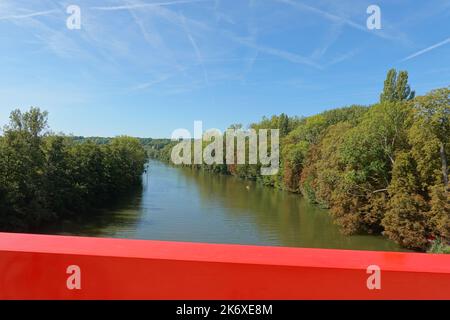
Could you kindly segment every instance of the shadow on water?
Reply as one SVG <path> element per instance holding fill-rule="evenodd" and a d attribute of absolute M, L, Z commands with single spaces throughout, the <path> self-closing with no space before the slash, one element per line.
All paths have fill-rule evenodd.
<path fill-rule="evenodd" d="M 140 212 L 136 210 L 140 203 L 144 187 L 140 186 L 135 188 L 126 194 L 120 196 L 112 202 L 106 207 L 101 209 L 94 209 L 84 213 L 74 215 L 61 221 L 50 224 L 33 233 L 82 236 L 105 237 L 114 237 L 118 227 L 122 230 L 124 228 L 134 229 L 136 226 L 140 217 Z"/>
<path fill-rule="evenodd" d="M 51 226 L 42 233 L 123 238 L 201 242 L 303 247 L 396 251 L 402 251 L 397 245 L 383 237 L 366 235 L 354 236 L 343 236 L 333 223 L 327 211 L 311 205 L 300 196 L 260 185 L 234 177 L 214 174 L 200 170 L 172 167 L 157 161 L 151 161 L 149 171 L 143 178 L 143 185 L 141 189 L 119 200 L 114 206 L 102 211 Z"/>

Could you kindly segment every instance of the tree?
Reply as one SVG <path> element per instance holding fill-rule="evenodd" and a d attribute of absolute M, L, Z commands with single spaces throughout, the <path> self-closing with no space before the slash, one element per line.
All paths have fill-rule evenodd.
<path fill-rule="evenodd" d="M 439 153 L 441 161 L 441 166 L 443 182 L 448 192 L 450 192 L 448 170 L 448 155 L 447 151 L 450 140 L 450 87 L 434 90 L 429 94 L 416 99 L 415 108 L 417 112 L 415 120 L 419 123 L 424 130 L 430 130 L 431 133 L 435 135 L 439 142 Z"/>
<path fill-rule="evenodd" d="M 430 209 L 424 197 L 421 193 L 416 164 L 413 158 L 409 152 L 401 152 L 397 157 L 393 170 L 392 182 L 389 187 L 389 192 L 390 198 L 387 211 L 381 223 L 385 229 L 384 234 L 393 240 L 405 247 L 416 249 L 425 249 L 427 246 L 427 237 L 428 233 L 427 226 L 427 217 L 426 212 Z"/>
<path fill-rule="evenodd" d="M 229 129 L 232 130 L 242 130 L 243 126 L 242 124 L 236 123 L 238 124 L 233 124 L 229 126 Z"/>
<path fill-rule="evenodd" d="M 144 166 L 147 161 L 147 156 L 138 139 L 126 136 L 120 136 L 111 140 L 111 141 L 106 150 L 105 150 L 107 159 L 112 161 L 114 165 L 110 167 L 114 171 L 109 175 L 118 179 L 112 186 L 123 186 L 125 189 L 131 185 L 137 185 L 140 181 Z"/>
<path fill-rule="evenodd" d="M 427 214 L 428 224 L 430 228 L 431 232 L 434 237 L 441 237 L 446 239 L 450 239 L 450 196 L 448 192 L 445 192 L 445 187 L 441 184 L 439 184 L 431 187 L 431 191 L 430 210 Z"/>
<path fill-rule="evenodd" d="M 5 230 L 27 230 L 31 227 L 36 227 L 45 222 L 86 211 L 94 207 L 101 207 L 131 187 L 139 184 L 146 160 L 146 153 L 139 140 L 128 137 L 121 137 L 114 139 L 99 139 L 95 140 L 77 139 L 49 134 L 47 130 L 47 113 L 32 107 L 29 111 L 14 110 L 11 114 L 9 124 L 5 127 L 4 136 L 0 138 L 0 229 Z"/>
<path fill-rule="evenodd" d="M 381 224 L 386 208 L 388 186 L 392 180 L 391 172 L 396 160 L 397 153 L 408 148 L 407 137 L 408 120 L 411 109 L 407 102 L 386 102 L 374 106 L 365 114 L 359 124 L 347 131 L 337 149 L 339 166 L 335 191 L 332 192 L 331 201 L 331 211 L 337 222 L 346 233 L 365 232 L 378 233 L 383 230 Z M 336 163 L 335 159 L 332 163 Z"/>
<path fill-rule="evenodd" d="M 282 137 L 286 136 L 289 132 L 289 119 L 287 115 L 283 113 L 282 113 L 279 118 L 279 123 L 280 137 Z"/>
<path fill-rule="evenodd" d="M 446 165 L 449 152 L 449 136 L 448 119 L 449 107 L 448 89 L 437 89 L 424 96 L 416 98 L 413 105 L 412 124 L 408 133 L 408 140 L 410 147 L 410 153 L 414 161 L 417 178 L 416 182 L 417 191 L 427 203 L 428 208 L 424 211 L 426 233 L 428 237 L 441 238 L 447 239 L 450 238 L 450 194 L 448 190 L 448 169 Z"/>
<path fill-rule="evenodd" d="M 320 143 L 311 148 L 305 162 L 305 166 L 302 172 L 301 181 L 302 194 L 312 201 L 329 208 L 334 205 L 333 200 L 337 194 L 338 190 L 342 191 L 340 186 L 344 181 L 343 176 L 345 169 L 343 165 L 340 149 L 349 131 L 353 127 L 350 122 L 340 122 L 328 128 L 320 142 Z"/>
<path fill-rule="evenodd" d="M 360 106 L 352 106 L 323 112 L 323 113 L 303 119 L 298 124 L 296 128 L 291 131 L 282 141 L 282 148 L 281 152 L 282 164 L 282 174 L 283 188 L 291 191 L 298 192 L 299 190 L 302 171 L 312 148 L 319 144 L 328 128 L 338 123 L 347 122 L 356 123 L 368 109 Z"/>
<path fill-rule="evenodd" d="M 46 207 L 57 215 L 62 216 L 66 213 L 71 206 L 73 199 L 70 170 L 70 162 L 68 150 L 69 143 L 65 137 L 59 136 L 49 136 L 45 141 L 45 164 L 43 169 L 44 173 L 42 177 L 43 181 L 42 185 L 44 194 L 46 201 Z"/>
<path fill-rule="evenodd" d="M 7 187 L 6 193 L 4 197 L 9 208 L 8 215 L 5 219 L 11 228 L 21 228 L 25 227 L 29 224 L 37 224 L 50 218 L 51 214 L 46 210 L 42 184 L 43 169 L 45 158 L 43 147 L 43 141 L 44 137 L 47 133 L 47 112 L 41 112 L 39 108 L 32 108 L 23 114 L 20 110 L 14 110 L 10 116 L 10 121 L 4 130 L 4 148 L 3 153 L 5 170 L 6 174 L 4 182 Z"/>
<path fill-rule="evenodd" d="M 415 95 L 415 91 L 412 91 L 408 82 L 408 73 L 405 71 L 400 71 L 397 77 L 397 71 L 394 69 L 390 69 L 387 74 L 386 79 L 384 83 L 384 87 L 383 91 L 380 96 L 380 103 L 388 102 L 392 102 L 410 100 L 414 99 Z"/>

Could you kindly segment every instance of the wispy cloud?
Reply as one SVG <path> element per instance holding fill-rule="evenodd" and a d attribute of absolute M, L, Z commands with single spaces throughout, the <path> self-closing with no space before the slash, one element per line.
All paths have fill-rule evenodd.
<path fill-rule="evenodd" d="M 342 62 L 352 58 L 353 57 L 358 54 L 361 50 L 360 48 L 355 48 L 343 54 L 337 56 L 329 61 L 326 65 L 326 67 L 328 67 Z"/>
<path fill-rule="evenodd" d="M 153 7 L 166 6 L 168 6 L 182 4 L 189 4 L 194 3 L 212 1 L 210 0 L 177 0 L 179 1 L 157 2 L 149 3 L 129 4 L 117 6 L 101 6 L 91 7 L 91 9 L 98 10 L 107 11 L 128 10 Z"/>
<path fill-rule="evenodd" d="M 238 43 L 249 48 L 251 48 L 263 53 L 279 58 L 292 63 L 305 65 L 319 69 L 322 69 L 322 66 L 311 59 L 307 57 L 297 54 L 283 50 L 271 47 L 258 44 L 252 41 L 245 38 L 235 36 L 229 33 L 225 33 L 229 36 L 229 38 Z"/>
<path fill-rule="evenodd" d="M 428 52 L 450 43 L 450 38 L 445 39 L 445 40 L 428 47 L 412 54 L 405 58 L 400 61 L 402 62 L 407 61 L 424 54 Z"/>
<path fill-rule="evenodd" d="M 29 52 L 38 53 L 48 53 L 62 59 L 83 61 L 85 63 L 89 63 L 104 71 L 114 71 L 119 65 L 117 58 L 128 54 L 126 45 L 107 31 L 107 27 L 94 17 L 92 11 L 85 9 L 82 5 L 82 29 L 75 31 L 69 31 L 66 27 L 65 23 L 68 16 L 65 10 L 66 6 L 62 4 L 57 5 L 54 1 L 43 1 L 36 4 L 27 2 L 15 1 L 1 1 L 0 6 L 0 11 L 3 15 L 0 19 L 5 22 L 10 23 L 16 27 L 27 31 L 29 38 L 18 39 L 18 41 L 22 41 L 28 45 L 32 45 Z"/>
<path fill-rule="evenodd" d="M 190 43 L 193 48 L 198 61 L 200 64 L 202 68 L 205 82 L 208 87 L 210 85 L 209 80 L 208 73 L 205 66 L 203 59 L 203 57 L 199 48 L 187 25 L 185 20 L 184 15 L 181 14 L 181 18 L 186 35 L 189 40 Z"/>
<path fill-rule="evenodd" d="M 242 78 L 245 82 L 245 77 L 251 72 L 256 61 L 258 57 L 259 53 L 260 52 L 256 51 L 253 56 L 247 63 L 243 71 L 242 76 Z"/>
<path fill-rule="evenodd" d="M 155 13 L 156 14 L 168 22 L 173 24 L 176 26 L 183 28 L 183 23 L 186 23 L 192 30 L 194 29 L 203 31 L 208 32 L 214 31 L 208 24 L 205 20 L 198 20 L 190 18 L 185 16 L 183 21 L 180 15 L 176 12 L 172 10 L 167 6 L 152 6 L 147 8 L 149 12 Z M 213 1 L 211 0 L 202 0 L 205 1 Z M 185 2 L 186 4 L 189 2 Z"/>
<path fill-rule="evenodd" d="M 49 25 L 48 23 L 41 21 L 34 16 L 22 19 L 14 19 L 10 21 L 20 27 L 28 29 L 35 39 L 37 39 L 42 46 L 41 48 L 50 52 L 61 58 L 85 58 L 91 55 L 80 47 L 78 43 L 73 39 L 69 37 L 60 29 L 55 28 Z"/>
<path fill-rule="evenodd" d="M 336 23 L 334 24 L 333 24 L 330 30 L 326 36 L 324 43 L 319 47 L 315 49 L 311 55 L 311 58 L 317 60 L 323 57 L 329 49 L 338 39 L 342 33 L 342 23 Z"/>
<path fill-rule="evenodd" d="M 349 26 L 362 31 L 367 31 L 367 27 L 363 25 L 358 24 L 347 18 L 336 15 L 306 4 L 300 2 L 296 2 L 291 0 L 275 0 L 275 1 L 289 5 L 298 9 L 308 11 L 316 14 L 326 19 L 334 22 L 343 23 Z"/>
<path fill-rule="evenodd" d="M 132 91 L 148 89 L 160 83 L 162 83 L 168 80 L 175 75 L 173 74 L 166 74 L 164 75 L 163 75 L 158 78 L 151 81 L 139 84 L 135 86 L 131 89 Z"/>
<path fill-rule="evenodd" d="M 178 61 L 175 54 L 169 47 L 165 38 L 152 23 L 153 19 L 150 19 L 147 14 L 144 19 L 139 12 L 137 12 L 132 8 L 141 7 L 145 4 L 141 1 L 137 1 L 131 0 L 127 2 L 129 5 L 127 10 L 131 16 L 134 22 L 137 26 L 145 41 L 159 57 L 159 62 L 165 62 L 165 64 L 175 69 L 179 72 L 185 69 Z M 150 11 L 144 13 L 151 14 L 155 14 L 154 9 L 157 9 L 159 7 L 145 7 Z"/>
<path fill-rule="evenodd" d="M 213 0 L 215 1 L 214 6 L 214 15 L 216 19 L 217 22 L 224 21 L 228 23 L 229 24 L 235 25 L 237 23 L 229 15 L 225 14 L 219 10 L 220 4 L 221 6 L 221 1 L 219 0 Z"/>
<path fill-rule="evenodd" d="M 59 10 L 54 9 L 52 10 L 40 11 L 36 12 L 32 12 L 24 14 L 16 14 L 5 16 L 0 16 L 0 20 L 8 20 L 25 19 L 34 17 L 47 15 L 55 13 L 61 11 Z"/>
<path fill-rule="evenodd" d="M 291 0 L 274 0 L 274 1 L 288 5 L 303 11 L 308 11 L 320 16 L 325 19 L 335 23 L 340 23 L 348 26 L 354 29 L 364 32 L 372 34 L 378 37 L 393 40 L 400 40 L 405 41 L 403 35 L 392 35 L 388 34 L 382 30 L 378 30 L 374 31 L 368 29 L 366 25 L 360 24 L 351 20 L 351 19 L 337 15 L 309 5 Z"/>

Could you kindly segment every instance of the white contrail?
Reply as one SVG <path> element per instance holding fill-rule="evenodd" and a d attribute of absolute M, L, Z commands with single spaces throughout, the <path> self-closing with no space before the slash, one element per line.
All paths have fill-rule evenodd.
<path fill-rule="evenodd" d="M 277 2 L 286 4 L 291 6 L 300 10 L 309 11 L 318 15 L 325 19 L 335 23 L 342 23 L 350 27 L 364 32 L 369 33 L 381 38 L 393 40 L 398 40 L 398 37 L 387 34 L 381 30 L 378 30 L 378 32 L 373 32 L 368 29 L 366 25 L 359 24 L 347 18 L 343 17 L 337 15 L 320 9 L 303 3 L 290 0 L 273 0 Z"/>
<path fill-rule="evenodd" d="M 278 2 L 290 5 L 296 8 L 305 10 L 310 11 L 319 15 L 326 19 L 334 22 L 338 22 L 346 24 L 356 29 L 363 31 L 367 31 L 367 30 L 366 26 L 361 25 L 354 22 L 348 19 L 319 9 L 308 5 L 290 0 L 275 0 Z"/>
<path fill-rule="evenodd" d="M 32 17 L 46 15 L 59 11 L 59 10 L 54 9 L 52 10 L 51 10 L 36 12 L 25 14 L 17 15 L 13 15 L 0 17 L 0 20 L 4 20 L 23 19 L 30 18 Z"/>
<path fill-rule="evenodd" d="M 169 79 L 174 75 L 172 74 L 166 74 L 157 79 L 153 80 L 149 82 L 143 83 L 138 85 L 131 89 L 134 90 L 140 90 L 147 89 L 154 86 L 155 85 L 164 82 Z"/>
<path fill-rule="evenodd" d="M 426 48 L 419 51 L 407 57 L 400 61 L 403 62 L 412 59 L 425 53 L 435 49 L 444 45 L 448 43 L 450 43 L 450 38 L 447 38 L 447 39 L 443 41 Z"/>
<path fill-rule="evenodd" d="M 193 48 L 196 55 L 197 59 L 200 64 L 202 68 L 205 82 L 208 87 L 209 85 L 209 79 L 208 74 L 206 68 L 204 64 L 204 60 L 200 50 L 196 42 L 186 24 L 184 15 L 181 15 L 181 21 L 187 37 L 189 39 L 190 43 Z"/>
<path fill-rule="evenodd" d="M 148 7 L 167 6 L 179 4 L 186 4 L 200 2 L 212 1 L 210 0 L 180 0 L 176 1 L 160 2 L 150 3 L 132 4 L 128 5 L 103 7 L 93 7 L 90 9 L 107 11 L 122 10 L 126 10 L 142 8 Z"/>
<path fill-rule="evenodd" d="M 224 33 L 229 36 L 229 38 L 238 43 L 247 47 L 251 48 L 269 55 L 275 56 L 284 60 L 294 63 L 298 64 L 302 64 L 314 67 L 318 69 L 322 69 L 322 66 L 316 63 L 312 60 L 306 57 L 293 53 L 270 47 L 268 47 L 256 44 L 243 38 L 236 37 L 228 33 Z"/>

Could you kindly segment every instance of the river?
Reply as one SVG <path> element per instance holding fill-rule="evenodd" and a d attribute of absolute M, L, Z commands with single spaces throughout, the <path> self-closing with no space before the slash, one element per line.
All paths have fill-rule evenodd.
<path fill-rule="evenodd" d="M 347 236 L 342 235 L 333 223 L 327 211 L 312 205 L 298 195 L 262 186 L 252 182 L 241 180 L 235 177 L 225 176 L 187 168 L 176 168 L 157 161 L 151 161 L 148 172 L 143 176 L 143 187 L 108 210 L 74 220 L 61 222 L 41 231 L 50 234 L 162 240 L 278 246 L 367 250 L 401 251 L 401 248 L 394 243 L 380 236 L 365 235 Z"/>

